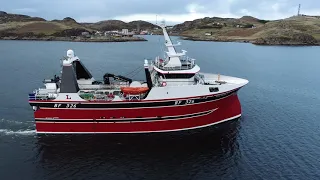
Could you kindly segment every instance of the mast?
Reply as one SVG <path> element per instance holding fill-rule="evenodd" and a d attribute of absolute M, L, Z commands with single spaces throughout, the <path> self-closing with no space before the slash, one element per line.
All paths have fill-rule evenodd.
<path fill-rule="evenodd" d="M 173 44 L 167 32 L 166 28 L 167 27 L 163 24 L 159 26 L 162 28 L 165 41 L 165 46 L 167 47 L 168 51 L 166 53 L 168 57 L 167 61 L 168 61 L 166 65 L 164 66 L 169 67 L 177 67 L 181 66 L 181 62 L 179 57 L 185 55 L 186 51 L 182 50 L 182 53 L 177 53 L 174 47 L 175 46 L 180 45 L 180 43 L 176 44 Z"/>

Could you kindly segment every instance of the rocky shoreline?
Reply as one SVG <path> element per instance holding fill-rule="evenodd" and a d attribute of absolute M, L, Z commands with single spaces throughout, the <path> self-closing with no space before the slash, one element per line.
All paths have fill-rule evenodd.
<path fill-rule="evenodd" d="M 320 33 L 319 29 L 320 17 L 304 15 L 302 16 L 294 16 L 283 19 L 275 20 L 263 20 L 248 16 L 245 16 L 238 19 L 236 18 L 230 18 L 208 17 L 191 21 L 187 21 L 181 24 L 174 26 L 173 31 L 178 32 L 182 35 L 184 40 L 203 41 L 232 42 L 252 43 L 256 45 L 293 46 L 320 46 Z"/>
<path fill-rule="evenodd" d="M 36 41 L 61 41 L 80 42 L 128 42 L 143 41 L 147 41 L 147 40 L 141 37 L 127 37 L 109 38 L 105 37 L 89 38 L 75 37 L 77 38 L 65 37 L 56 37 L 52 36 L 40 37 L 23 37 L 13 36 L 10 36 L 6 37 L 0 37 L 0 40 L 17 40 Z"/>
<path fill-rule="evenodd" d="M 209 37 L 198 37 L 184 36 L 180 38 L 184 40 L 197 41 L 203 41 L 222 42 L 232 42 L 247 43 L 251 43 L 255 45 L 275 46 L 320 46 L 320 42 L 319 42 L 314 39 L 310 38 L 297 40 L 297 39 L 282 38 L 276 37 L 265 38 L 251 39 L 237 39 L 227 38 L 213 37 L 207 38 Z"/>
<path fill-rule="evenodd" d="M 180 38 L 184 40 L 197 41 L 205 41 L 222 42 L 240 42 L 247 43 L 251 43 L 254 41 L 242 39 L 229 39 L 225 38 L 213 37 L 207 38 L 209 37 L 195 37 L 187 36 L 183 36 Z"/>

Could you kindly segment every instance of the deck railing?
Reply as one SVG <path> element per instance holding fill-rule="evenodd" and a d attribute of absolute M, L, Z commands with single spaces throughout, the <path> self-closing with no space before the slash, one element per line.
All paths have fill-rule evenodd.
<path fill-rule="evenodd" d="M 53 98 L 49 98 L 49 94 L 42 94 L 30 93 L 29 96 L 29 100 L 44 100 L 55 99 Z"/>
<path fill-rule="evenodd" d="M 161 60 L 158 56 L 153 62 L 152 60 L 152 65 L 153 65 L 158 68 L 162 70 L 168 71 L 177 70 L 187 70 L 191 69 L 195 67 L 195 59 L 189 58 L 191 57 L 184 56 L 182 57 L 180 57 L 181 65 L 182 66 L 165 67 L 169 61 L 170 60 Z"/>

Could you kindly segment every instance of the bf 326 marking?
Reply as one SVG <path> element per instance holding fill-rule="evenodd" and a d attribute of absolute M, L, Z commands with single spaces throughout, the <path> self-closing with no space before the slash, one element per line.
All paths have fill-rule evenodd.
<path fill-rule="evenodd" d="M 76 104 L 65 104 L 65 107 L 61 105 L 63 104 L 54 104 L 54 108 L 72 108 L 76 108 Z"/>
<path fill-rule="evenodd" d="M 179 101 L 175 101 L 175 105 L 180 105 L 193 104 L 194 102 L 194 100 L 192 99 L 190 100 L 185 100 Z"/>

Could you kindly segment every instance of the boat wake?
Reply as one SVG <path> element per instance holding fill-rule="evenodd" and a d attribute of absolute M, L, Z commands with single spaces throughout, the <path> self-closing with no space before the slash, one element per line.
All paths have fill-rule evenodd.
<path fill-rule="evenodd" d="M 32 122 L 28 121 L 23 121 L 13 120 L 2 118 L 0 120 L 0 127 L 1 127 L 0 131 L 0 135 L 32 135 L 36 134 L 36 130 L 34 129 L 34 125 Z"/>
<path fill-rule="evenodd" d="M 14 120 L 2 119 L 4 118 L 0 119 L 0 123 L 4 123 L 13 124 L 25 124 L 25 122 L 23 122 Z"/>
<path fill-rule="evenodd" d="M 9 135 L 34 135 L 36 134 L 36 130 L 27 129 L 25 130 L 16 130 L 16 131 L 8 129 L 0 129 L 0 134 Z"/>

